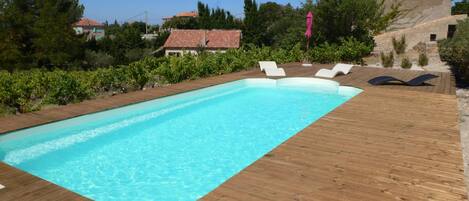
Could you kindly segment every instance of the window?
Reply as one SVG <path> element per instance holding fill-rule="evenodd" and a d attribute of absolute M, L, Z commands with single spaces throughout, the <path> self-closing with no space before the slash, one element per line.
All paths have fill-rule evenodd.
<path fill-rule="evenodd" d="M 448 29 L 447 38 L 453 38 L 454 35 L 456 31 L 456 25 L 448 25 Z"/>
<path fill-rule="evenodd" d="M 179 52 L 168 52 L 168 56 L 173 56 L 180 57 L 181 55 L 181 53 Z"/>
<path fill-rule="evenodd" d="M 437 35 L 435 34 L 430 34 L 430 41 L 436 41 L 437 37 Z"/>

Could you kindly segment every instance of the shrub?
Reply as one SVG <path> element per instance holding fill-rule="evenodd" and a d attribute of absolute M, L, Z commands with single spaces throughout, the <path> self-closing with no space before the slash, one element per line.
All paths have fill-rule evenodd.
<path fill-rule="evenodd" d="M 181 57 L 170 57 L 168 61 L 164 63 L 157 69 L 157 73 L 166 79 L 168 82 L 172 83 L 176 83 L 184 80 L 198 77 L 198 74 L 194 73 L 197 72 L 196 65 L 196 57 L 192 55 L 187 55 L 187 54 Z"/>
<path fill-rule="evenodd" d="M 453 38 L 448 40 L 440 41 L 439 46 L 439 51 L 441 59 L 446 62 L 452 66 L 457 77 L 461 78 L 469 82 L 469 23 L 469 19 L 458 22 L 458 27 L 456 32 Z"/>
<path fill-rule="evenodd" d="M 12 96 L 12 89 L 13 81 L 12 77 L 10 73 L 6 71 L 0 71 L 0 103 L 7 106 L 12 106 L 12 101 L 13 103 Z"/>
<path fill-rule="evenodd" d="M 421 53 L 420 55 L 419 53 L 418 64 L 419 66 L 424 67 L 422 66 L 427 66 L 429 61 L 428 57 L 427 57 L 426 53 Z"/>
<path fill-rule="evenodd" d="M 146 65 L 144 61 L 138 61 L 140 62 L 135 62 L 130 64 L 126 69 L 128 75 L 130 79 L 133 86 L 138 88 L 139 89 L 143 89 L 150 79 L 150 75 L 148 69 L 149 69 Z"/>
<path fill-rule="evenodd" d="M 326 43 L 324 44 L 319 46 L 315 48 L 314 48 L 308 52 L 308 58 L 311 62 L 324 63 L 333 63 L 337 62 L 341 60 L 341 55 L 339 51 L 337 50 L 339 49 L 337 45 L 333 44 Z"/>
<path fill-rule="evenodd" d="M 167 82 L 174 83 L 190 79 L 233 72 L 253 67 L 261 60 L 275 60 L 280 63 L 294 62 L 302 60 L 304 55 L 299 45 L 290 50 L 284 50 L 268 48 L 246 47 L 234 50 L 230 50 L 223 54 L 204 53 L 198 56 L 188 55 L 181 57 L 146 58 L 125 66 L 99 68 L 92 71 L 65 71 L 59 70 L 49 71 L 33 70 L 16 72 L 12 73 L 0 71 L 0 112 L 9 111 L 13 108 L 20 112 L 27 112 L 37 110 L 45 103 L 63 105 L 84 100 L 100 94 L 127 92 L 129 90 L 140 89 L 153 82 Z"/>
<path fill-rule="evenodd" d="M 164 78 L 167 82 L 174 83 L 189 79 L 195 79 L 208 76 L 234 72 L 256 66 L 259 60 L 274 60 L 280 63 L 286 63 L 290 62 L 301 61 L 304 56 L 299 45 L 296 46 L 289 50 L 279 49 L 273 49 L 269 47 L 264 47 L 260 48 L 248 45 L 249 46 L 234 50 L 230 50 L 222 54 L 204 52 L 197 56 L 187 54 L 181 57 L 171 57 L 158 61 L 158 64 L 152 65 L 157 67 L 155 71 L 160 78 Z"/>
<path fill-rule="evenodd" d="M 74 77 L 72 73 L 68 73 L 64 71 L 60 70 L 54 70 L 56 71 L 46 73 L 46 80 L 48 93 L 47 94 L 47 102 L 52 104 L 65 105 L 71 103 L 82 101 L 90 97 L 90 95 L 87 90 L 86 86 L 81 83 L 77 77 Z"/>
<path fill-rule="evenodd" d="M 85 65 L 93 68 L 102 67 L 106 67 L 111 66 L 114 62 L 114 57 L 104 52 L 97 52 L 88 50 L 86 51 L 85 52 Z"/>
<path fill-rule="evenodd" d="M 392 38 L 392 42 L 394 50 L 398 55 L 405 53 L 407 47 L 405 35 L 403 35 L 400 40 L 398 40 L 394 37 Z"/>
<path fill-rule="evenodd" d="M 43 99 L 46 93 L 46 86 L 44 80 L 44 73 L 39 70 L 33 70 L 29 71 L 24 71 L 11 74 L 11 84 L 9 89 L 7 89 L 9 96 L 6 101 L 6 105 L 14 108 L 18 111 L 23 113 L 28 112 L 39 110 Z"/>
<path fill-rule="evenodd" d="M 325 43 L 317 47 L 310 50 L 307 55 L 307 59 L 313 62 L 324 63 L 334 63 L 339 61 L 348 62 L 359 63 L 363 63 L 362 58 L 367 55 L 372 51 L 373 47 L 368 45 L 364 42 L 361 42 L 356 39 L 352 37 L 340 40 L 340 45 Z"/>
<path fill-rule="evenodd" d="M 348 62 L 363 63 L 362 58 L 370 54 L 370 53 L 373 49 L 373 47 L 366 44 L 366 43 L 358 41 L 358 40 L 352 37 L 350 37 L 346 39 L 341 39 L 341 45 L 339 48 L 340 53 L 341 57 L 341 61 Z"/>
<path fill-rule="evenodd" d="M 412 62 L 411 64 L 410 60 L 406 57 L 402 59 L 401 63 L 401 67 L 405 69 L 410 69 L 412 66 Z"/>
<path fill-rule="evenodd" d="M 380 57 L 381 57 L 381 61 L 383 65 L 383 67 L 392 67 L 394 64 L 394 55 L 392 51 L 387 55 L 385 53 L 381 52 Z"/>
<path fill-rule="evenodd" d="M 86 96 L 91 97 L 95 96 L 97 93 L 97 92 L 93 90 L 95 84 L 93 81 L 93 79 L 89 79 L 94 76 L 95 71 L 70 71 L 69 73 L 72 78 L 78 82 L 79 82 L 83 89 L 83 93 L 87 94 L 86 95 Z"/>
<path fill-rule="evenodd" d="M 15 108 L 9 107 L 3 104 L 0 104 L 0 117 L 5 116 L 12 114 L 15 114 L 16 111 Z"/>
<path fill-rule="evenodd" d="M 144 57 L 149 55 L 151 51 L 150 49 L 136 48 L 135 49 L 131 49 L 125 52 L 125 56 L 127 60 L 131 62 L 140 60 L 144 58 Z"/>

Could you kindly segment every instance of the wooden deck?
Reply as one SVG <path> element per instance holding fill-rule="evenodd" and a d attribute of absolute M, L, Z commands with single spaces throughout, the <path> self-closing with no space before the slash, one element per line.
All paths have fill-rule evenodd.
<path fill-rule="evenodd" d="M 441 78 L 431 81 L 429 86 L 409 87 L 392 85 L 379 87 L 372 87 L 365 82 L 376 75 L 392 75 L 405 80 L 423 72 L 380 69 L 355 67 L 350 75 L 336 78 L 343 85 L 349 85 L 363 88 L 364 92 L 307 128 L 226 182 L 208 195 L 202 200 L 446 200 L 467 200 L 458 125 L 458 114 L 454 83 L 449 73 L 435 73 Z M 19 115 L 0 119 L 0 133 L 6 132 L 130 104 L 249 77 L 264 77 L 263 73 L 253 70 L 182 83 L 175 85 L 109 97 L 23 115 Z M 0 183 L 7 187 L 0 191 L 0 200 L 63 200 L 86 199 L 64 189 L 4 164 L 0 164 Z M 311 68 L 301 67 L 297 64 L 285 65 L 288 76 L 304 76 L 311 77 L 322 65 Z"/>

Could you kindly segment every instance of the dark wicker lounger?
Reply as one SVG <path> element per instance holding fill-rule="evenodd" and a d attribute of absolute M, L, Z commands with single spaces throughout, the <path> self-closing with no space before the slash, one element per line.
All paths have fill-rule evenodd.
<path fill-rule="evenodd" d="M 391 76 L 380 76 L 372 79 L 367 82 L 373 85 L 379 85 L 392 84 L 393 82 L 397 82 L 401 83 L 405 85 L 412 86 L 417 86 L 424 85 L 426 81 L 440 77 L 432 74 L 426 74 L 419 76 L 407 82 L 393 77 Z"/>

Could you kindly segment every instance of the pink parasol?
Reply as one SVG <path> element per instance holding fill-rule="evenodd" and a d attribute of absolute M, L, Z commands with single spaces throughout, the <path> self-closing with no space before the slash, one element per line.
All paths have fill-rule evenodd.
<path fill-rule="evenodd" d="M 314 17 L 312 12 L 310 12 L 307 14 L 306 21 L 307 29 L 305 35 L 307 38 L 307 49 L 309 49 L 310 38 L 312 37 L 313 21 Z"/>

